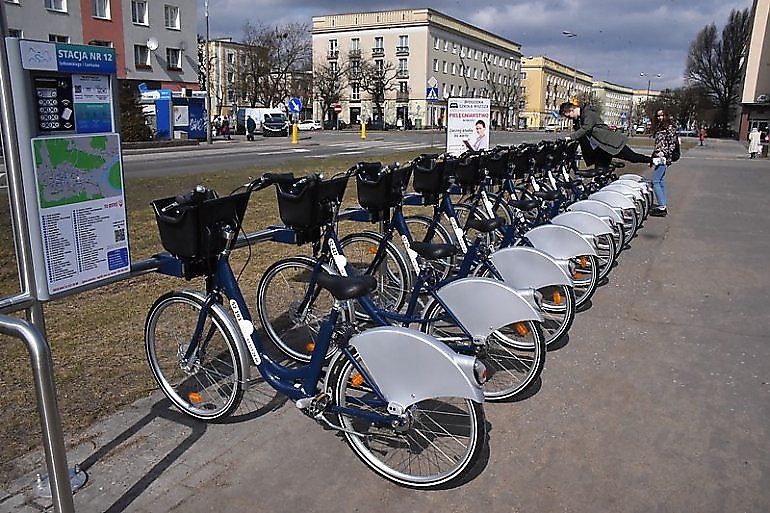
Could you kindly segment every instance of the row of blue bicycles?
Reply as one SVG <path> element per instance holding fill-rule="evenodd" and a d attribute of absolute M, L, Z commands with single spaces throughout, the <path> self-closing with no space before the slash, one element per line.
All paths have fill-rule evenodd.
<path fill-rule="evenodd" d="M 217 421 L 235 412 L 248 386 L 260 380 L 289 397 L 301 411 L 327 428 L 339 431 L 355 454 L 374 472 L 399 485 L 416 488 L 447 487 L 462 481 L 478 460 L 487 443 L 483 402 L 518 398 L 543 372 L 547 347 L 564 342 L 576 313 L 585 307 L 647 215 L 653 199 L 650 186 L 640 175 L 617 175 L 617 168 L 578 170 L 575 143 L 552 141 L 466 153 L 460 156 L 422 154 L 405 165 L 362 162 L 331 178 L 268 173 L 224 197 L 200 186 L 187 194 L 153 201 L 164 253 L 158 256 L 160 273 L 185 278 L 204 277 L 205 290 L 179 289 L 164 294 L 150 307 L 145 326 L 145 347 L 150 368 L 165 396 L 184 413 L 202 421 Z M 247 304 L 229 260 L 236 247 L 274 241 L 310 248 L 302 254 L 269 265 L 257 287 L 255 305 Z M 251 193 L 274 185 L 282 223 L 251 234 L 240 234 Z M 358 207 L 340 208 L 351 177 L 356 181 Z"/>

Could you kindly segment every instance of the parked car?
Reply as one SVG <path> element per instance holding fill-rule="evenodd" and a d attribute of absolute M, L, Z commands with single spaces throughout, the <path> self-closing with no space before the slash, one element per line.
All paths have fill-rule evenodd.
<path fill-rule="evenodd" d="M 277 114 L 265 114 L 262 124 L 262 136 L 287 136 L 289 123 L 287 118 L 283 113 Z"/>
<path fill-rule="evenodd" d="M 323 129 L 323 127 L 320 121 L 310 120 L 303 120 L 298 123 L 298 130 L 305 131 L 310 130 L 310 131 Z"/>
<path fill-rule="evenodd" d="M 550 122 L 545 125 L 545 130 L 551 132 L 560 130 L 560 128 L 558 124 L 554 122 Z"/>
<path fill-rule="evenodd" d="M 366 130 L 389 130 L 397 128 L 394 124 L 387 123 L 383 120 L 371 120 L 366 123 Z"/>
<path fill-rule="evenodd" d="M 326 130 L 330 130 L 337 129 L 338 125 L 336 121 L 332 120 L 324 120 L 323 123 L 323 128 Z M 339 129 L 344 129 L 347 127 L 347 123 L 342 120 L 339 120 Z"/>
<path fill-rule="evenodd" d="M 681 128 L 677 130 L 677 135 L 682 136 L 690 137 L 694 137 L 698 136 L 698 131 L 693 129 L 685 129 Z"/>
<path fill-rule="evenodd" d="M 638 125 L 635 130 L 636 134 L 641 134 L 645 133 L 646 129 L 647 128 L 643 125 Z"/>

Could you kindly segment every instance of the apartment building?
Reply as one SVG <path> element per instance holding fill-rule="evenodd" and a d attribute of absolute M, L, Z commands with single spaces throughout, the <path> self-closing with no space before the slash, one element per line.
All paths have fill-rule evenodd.
<path fill-rule="evenodd" d="M 604 81 L 595 81 L 592 86 L 593 95 L 602 106 L 603 118 L 605 123 L 623 128 L 627 127 L 630 123 L 633 115 L 634 95 L 634 89 Z"/>
<path fill-rule="evenodd" d="M 521 64 L 521 71 L 522 95 L 524 107 L 520 115 L 519 128 L 545 128 L 555 123 L 558 128 L 565 128 L 569 125 L 566 119 L 554 116 L 558 111 L 561 104 L 578 95 L 590 95 L 593 85 L 593 77 L 586 73 L 558 62 L 546 56 L 522 57 Z"/>
<path fill-rule="evenodd" d="M 390 62 L 396 71 L 392 89 L 385 92 L 383 114 L 384 122 L 396 124 L 400 118 L 406 125 L 410 119 L 415 126 L 438 126 L 444 123 L 448 97 L 482 97 L 491 99 L 491 123 L 503 126 L 512 125 L 518 106 L 518 93 L 521 56 L 521 45 L 431 9 L 404 9 L 398 10 L 327 15 L 312 17 L 313 66 L 350 64 L 355 71 L 357 61 L 366 60 L 381 68 Z M 362 91 L 360 75 L 354 71 L 349 74 L 342 100 L 339 118 L 352 123 L 373 119 L 376 114 L 372 100 Z M 324 119 L 333 119 L 334 111 L 324 114 Z M 315 112 L 321 112 L 323 108 L 316 100 Z"/>
<path fill-rule="evenodd" d="M 209 41 L 209 63 L 211 98 L 211 109 L 212 115 L 233 116 L 239 105 L 243 106 L 247 104 L 247 100 L 243 95 L 242 88 L 238 87 L 238 77 L 248 58 L 248 48 L 242 43 L 235 42 L 230 37 L 216 39 Z M 203 54 L 205 59 L 205 42 Z"/>
<path fill-rule="evenodd" d="M 746 71 L 742 90 L 740 110 L 739 139 L 746 140 L 750 130 L 755 127 L 762 131 L 767 131 L 770 121 L 770 68 L 768 64 L 770 60 L 770 0 L 759 0 L 755 2 L 753 17 L 753 23 L 748 54 L 746 60 Z"/>
<path fill-rule="evenodd" d="M 9 35 L 18 38 L 64 43 L 97 45 L 115 48 L 118 79 L 146 83 L 150 89 L 198 89 L 197 26 L 196 3 L 185 0 L 168 0 L 159 2 L 143 0 L 3 0 Z"/>

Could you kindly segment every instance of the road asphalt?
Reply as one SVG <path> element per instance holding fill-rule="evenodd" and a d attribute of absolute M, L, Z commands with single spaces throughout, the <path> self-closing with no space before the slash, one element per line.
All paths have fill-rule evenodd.
<path fill-rule="evenodd" d="M 393 486 L 366 469 L 335 433 L 322 429 L 262 384 L 248 391 L 242 407 L 228 423 L 206 425 L 184 418 L 158 393 L 137 402 L 81 433 L 68 433 L 68 461 L 88 473 L 88 482 L 73 496 L 77 512 L 355 512 L 635 512 L 764 512 L 770 507 L 770 340 L 768 336 L 770 289 L 767 195 L 770 190 L 770 160 L 749 160 L 740 142 L 707 139 L 706 146 L 691 148 L 667 173 L 669 216 L 647 220 L 587 309 L 578 314 L 567 342 L 549 353 L 542 378 L 523 400 L 485 406 L 489 430 L 489 450 L 470 481 L 451 490 L 415 491 Z M 38 450 L 12 463 L 30 471 L 0 491 L 0 513 L 38 512 L 51 503 L 34 496 L 35 472 L 40 472 L 43 456 Z M 136 341 L 137 357 L 142 357 L 141 341 Z"/>

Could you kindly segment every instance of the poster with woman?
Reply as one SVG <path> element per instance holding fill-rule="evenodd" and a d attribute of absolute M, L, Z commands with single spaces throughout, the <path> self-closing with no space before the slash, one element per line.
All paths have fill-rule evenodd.
<path fill-rule="evenodd" d="M 478 151 L 489 149 L 490 98 L 449 98 L 447 112 L 447 134 L 446 153 L 457 156 L 468 150 Z"/>

